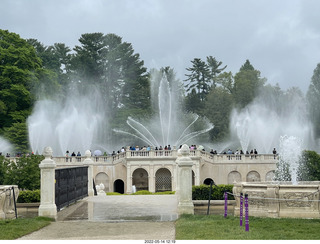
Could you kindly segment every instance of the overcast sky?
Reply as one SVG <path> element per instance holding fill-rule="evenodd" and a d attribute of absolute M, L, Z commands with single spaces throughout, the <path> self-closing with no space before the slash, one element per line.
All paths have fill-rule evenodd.
<path fill-rule="evenodd" d="M 147 68 L 160 68 L 166 66 L 174 68 L 180 80 L 185 80 L 186 68 L 191 67 L 191 60 L 198 58 L 204 59 L 211 55 L 228 66 L 226 70 L 235 74 L 247 58 L 255 68 L 261 71 L 261 76 L 267 78 L 268 82 L 273 85 L 279 83 L 280 87 L 285 90 L 293 86 L 299 87 L 303 92 L 307 91 L 313 72 L 320 60 L 320 1 L 316 0 L 0 0 L 0 28 L 19 34 L 23 38 L 36 38 L 45 45 L 51 45 L 58 42 L 64 43 L 71 48 L 79 44 L 78 40 L 82 34 L 87 33 L 101 32 L 105 34 L 114 33 L 122 37 L 123 41 L 131 43 L 136 53 L 139 53 Z"/>

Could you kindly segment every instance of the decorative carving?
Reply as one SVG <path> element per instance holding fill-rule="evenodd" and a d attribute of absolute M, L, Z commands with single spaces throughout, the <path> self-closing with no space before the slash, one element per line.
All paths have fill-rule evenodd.
<path fill-rule="evenodd" d="M 313 195 L 309 193 L 299 192 L 293 192 L 291 193 L 285 193 L 283 196 L 284 199 L 286 199 L 285 203 L 287 207 L 311 207 L 311 203 L 313 203 L 309 200 L 313 200 Z"/>
<path fill-rule="evenodd" d="M 261 206 L 265 206 L 266 204 L 266 200 L 264 198 L 266 197 L 265 192 L 255 191 L 249 191 L 251 192 L 246 192 L 246 194 L 248 194 L 249 207 L 250 205 Z"/>

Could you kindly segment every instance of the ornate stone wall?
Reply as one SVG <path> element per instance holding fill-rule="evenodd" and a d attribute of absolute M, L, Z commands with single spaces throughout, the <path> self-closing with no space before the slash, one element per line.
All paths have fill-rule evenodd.
<path fill-rule="evenodd" d="M 240 215 L 240 201 L 239 199 L 240 193 L 248 194 L 249 206 L 249 216 L 270 217 L 279 217 L 302 218 L 320 218 L 320 182 L 302 182 L 297 185 L 293 185 L 287 182 L 271 183 L 272 182 L 252 183 L 245 182 L 241 183 L 234 184 L 233 193 L 236 198 L 236 206 L 234 210 L 235 217 Z"/>

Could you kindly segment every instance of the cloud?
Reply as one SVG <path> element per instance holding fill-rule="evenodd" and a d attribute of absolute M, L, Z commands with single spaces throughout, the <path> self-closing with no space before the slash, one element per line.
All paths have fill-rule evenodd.
<path fill-rule="evenodd" d="M 315 0 L 259 0 L 241 0 L 237 1 L 229 0 L 220 1 L 216 0 L 134 0 L 70 0 L 66 1 L 58 0 L 13 0 L 1 0 L 0 7 L 0 27 L 19 34 L 24 38 L 36 38 L 47 46 L 60 41 L 73 48 L 82 34 L 95 32 L 114 33 L 122 37 L 124 41 L 132 43 L 134 49 L 145 62 L 147 68 L 169 66 L 175 69 L 179 79 L 185 79 L 186 68 L 191 67 L 191 60 L 197 57 L 204 59 L 208 56 L 213 56 L 228 66 L 227 70 L 236 73 L 244 62 L 249 59 L 255 68 L 261 71 L 261 75 L 267 78 L 270 84 L 279 83 L 281 88 L 286 89 L 296 85 L 306 92 L 314 69 L 320 61 L 320 24 L 318 12 L 320 2 Z"/>

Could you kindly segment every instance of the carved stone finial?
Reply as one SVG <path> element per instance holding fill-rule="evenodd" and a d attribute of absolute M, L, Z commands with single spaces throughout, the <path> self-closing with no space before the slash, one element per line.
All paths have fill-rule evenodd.
<path fill-rule="evenodd" d="M 45 147 L 43 151 L 43 156 L 45 156 L 45 158 L 49 158 L 52 157 L 53 152 L 51 147 L 47 146 L 49 147 Z"/>
<path fill-rule="evenodd" d="M 88 158 L 91 157 L 91 153 L 90 150 L 86 150 L 85 152 L 85 156 Z"/>
<path fill-rule="evenodd" d="M 183 144 L 180 150 L 181 155 L 184 156 L 188 156 L 190 154 L 190 150 L 188 146 L 189 145 L 184 144 L 184 146 Z"/>

